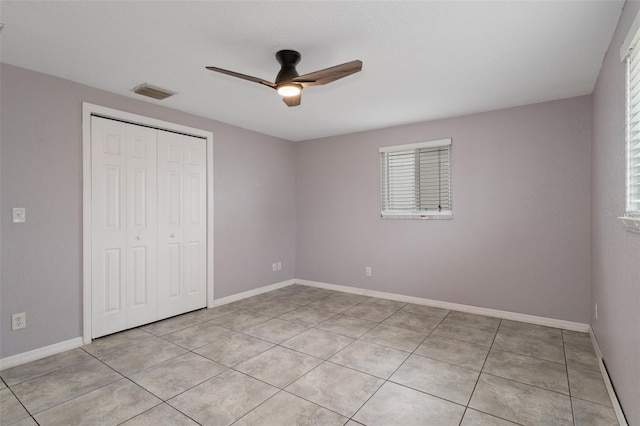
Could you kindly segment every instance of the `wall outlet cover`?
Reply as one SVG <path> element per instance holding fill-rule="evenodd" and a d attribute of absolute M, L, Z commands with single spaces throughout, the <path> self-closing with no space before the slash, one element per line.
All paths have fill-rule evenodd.
<path fill-rule="evenodd" d="M 12 317 L 12 330 L 16 330 L 26 328 L 26 313 L 22 312 L 24 313 L 13 314 Z"/>

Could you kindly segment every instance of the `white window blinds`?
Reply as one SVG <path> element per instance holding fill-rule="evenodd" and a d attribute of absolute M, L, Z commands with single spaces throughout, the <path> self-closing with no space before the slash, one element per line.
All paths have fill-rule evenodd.
<path fill-rule="evenodd" d="M 451 175 L 450 171 L 451 139 L 380 148 L 382 217 L 431 218 L 450 218 L 452 214 L 451 197 Z"/>
<path fill-rule="evenodd" d="M 627 161 L 626 182 L 626 214 L 640 214 L 640 46 L 638 43 L 638 35 L 636 35 L 633 43 L 627 54 L 626 60 L 627 64 L 627 148 L 626 157 Z"/>

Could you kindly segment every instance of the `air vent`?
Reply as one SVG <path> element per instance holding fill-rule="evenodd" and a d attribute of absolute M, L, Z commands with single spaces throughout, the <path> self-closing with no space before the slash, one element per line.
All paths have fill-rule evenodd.
<path fill-rule="evenodd" d="M 134 88 L 133 91 L 138 94 L 156 99 L 158 100 L 162 100 L 171 96 L 175 95 L 176 93 L 171 91 L 154 86 L 144 83 Z"/>

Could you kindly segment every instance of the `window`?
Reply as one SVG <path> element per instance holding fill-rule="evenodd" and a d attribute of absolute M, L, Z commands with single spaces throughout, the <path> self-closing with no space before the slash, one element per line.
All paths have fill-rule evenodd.
<path fill-rule="evenodd" d="M 625 214 L 623 220 L 627 229 L 640 232 L 640 42 L 640 14 L 634 22 L 621 50 L 621 59 L 626 62 L 626 171 L 625 175 L 626 181 L 626 199 Z"/>
<path fill-rule="evenodd" d="M 448 219 L 452 218 L 450 170 L 451 139 L 446 139 L 435 141 L 386 147 L 380 148 L 381 174 L 381 192 L 382 210 L 381 214 L 383 218 Z"/>

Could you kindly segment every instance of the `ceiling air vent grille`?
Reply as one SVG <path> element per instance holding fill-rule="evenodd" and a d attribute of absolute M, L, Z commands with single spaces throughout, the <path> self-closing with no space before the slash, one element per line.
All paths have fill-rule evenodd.
<path fill-rule="evenodd" d="M 171 96 L 175 95 L 176 93 L 171 91 L 154 86 L 144 83 L 134 88 L 133 91 L 138 94 L 156 99 L 158 100 L 162 100 Z"/>

